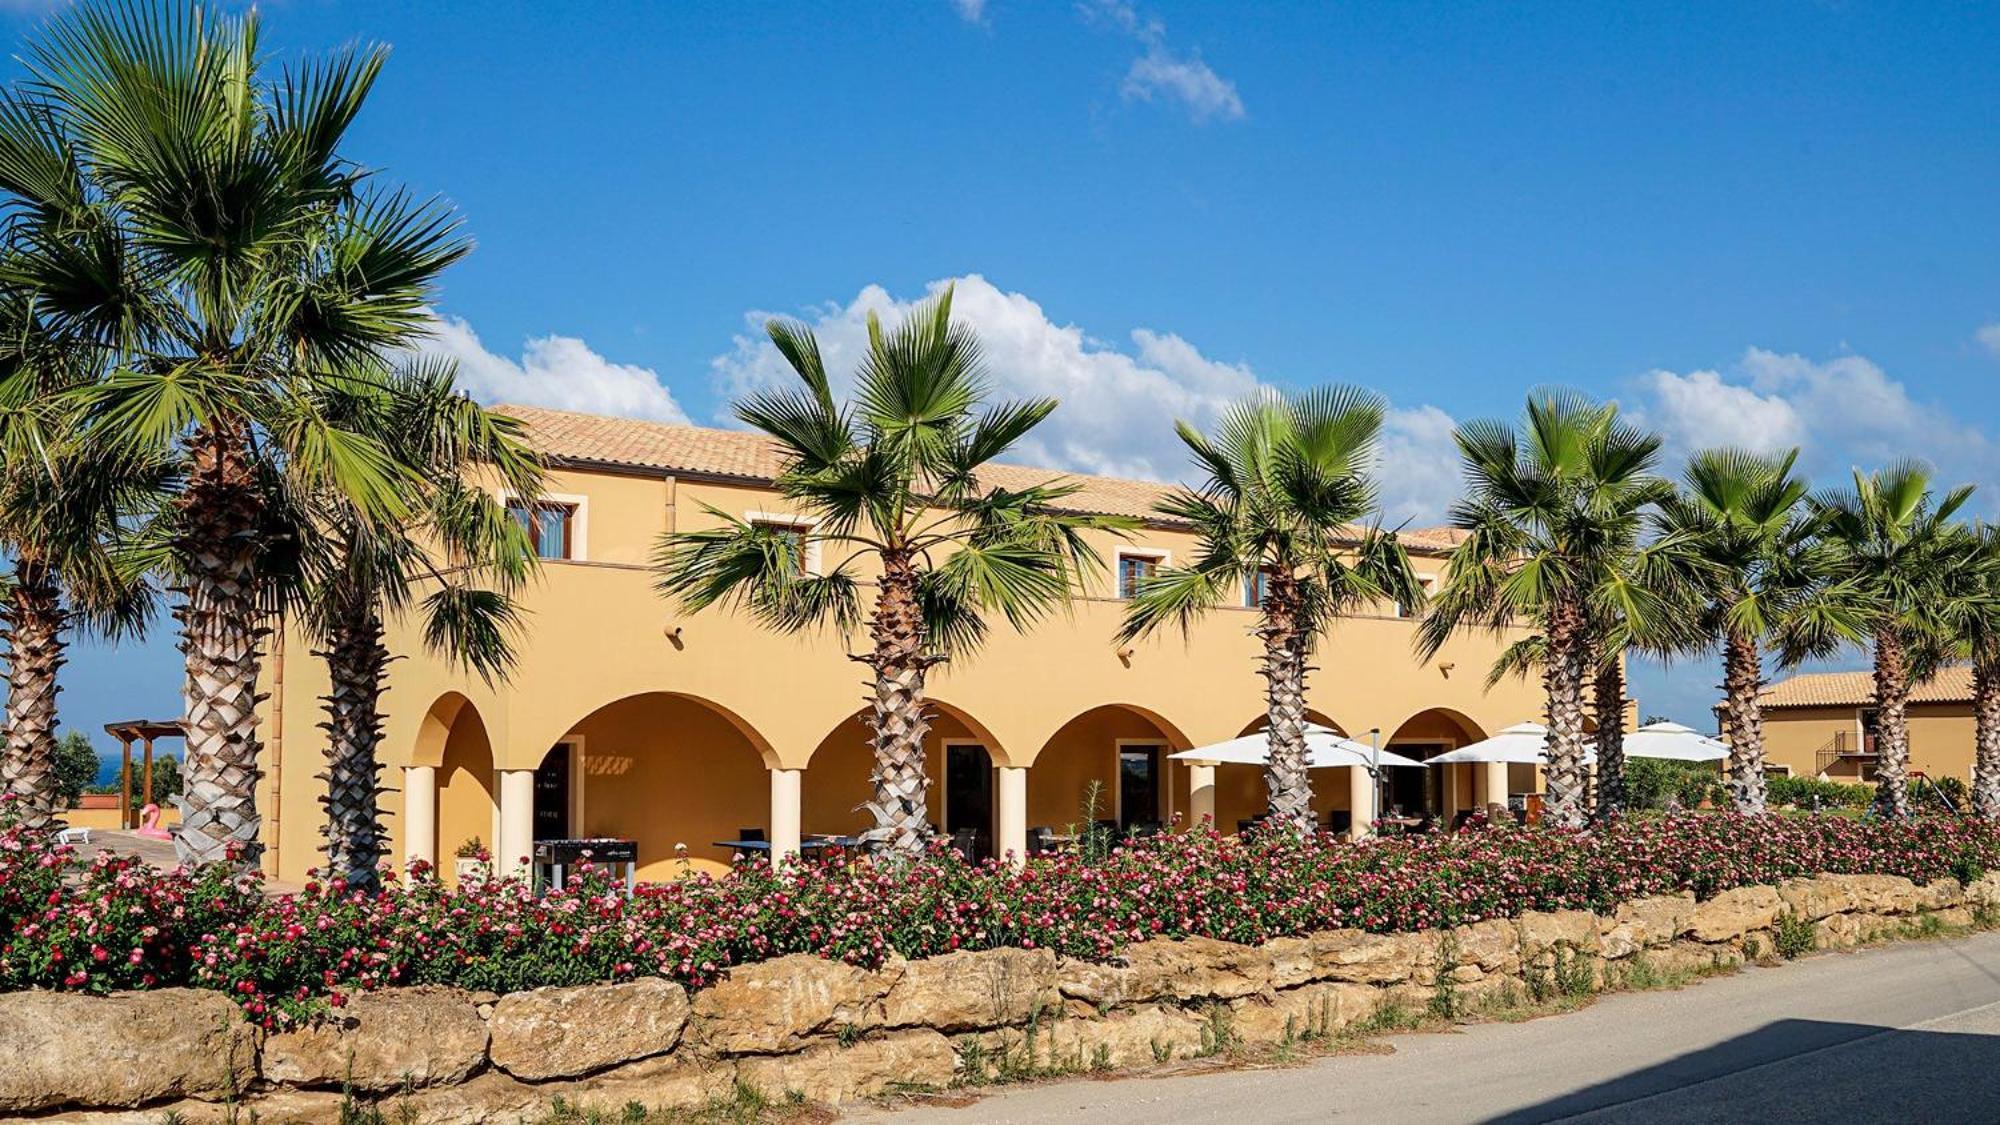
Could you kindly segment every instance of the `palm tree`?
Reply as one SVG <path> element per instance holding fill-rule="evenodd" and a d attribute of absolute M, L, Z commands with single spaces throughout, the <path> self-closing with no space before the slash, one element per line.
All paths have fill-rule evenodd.
<path fill-rule="evenodd" d="M 493 682 L 511 667 L 518 612 L 511 595 L 537 571 L 536 555 L 523 527 L 508 515 L 506 502 L 473 482 L 479 476 L 497 482 L 508 497 L 531 504 L 540 491 L 541 469 L 514 420 L 485 410 L 455 388 L 455 365 L 448 361 L 418 360 L 327 395 L 320 408 L 356 431 L 369 433 L 423 472 L 409 523 L 388 527 L 373 522 L 339 491 L 303 500 L 296 537 L 304 543 L 291 602 L 328 668 L 325 824 L 326 873 L 361 888 L 375 887 L 387 837 L 379 821 L 381 700 L 390 652 L 385 643 L 385 620 L 415 611 L 424 623 L 424 646 Z"/>
<path fill-rule="evenodd" d="M 1685 652 L 1712 652 L 1719 642 L 1723 661 L 1723 731 L 1730 748 L 1729 769 L 1731 797 L 1738 812 L 1753 814 L 1765 812 L 1767 796 L 1761 705 L 1763 649 L 1785 635 L 1797 640 L 1811 636 L 1818 655 L 1843 642 L 1857 642 L 1863 637 L 1837 590 L 1829 592 L 1824 571 L 1826 552 L 1817 541 L 1820 520 L 1808 510 L 1809 485 L 1793 472 L 1798 450 L 1766 456 L 1732 448 L 1697 452 L 1687 463 L 1681 488 L 1662 499 L 1654 522 L 1657 533 L 1684 541 L 1683 565 L 1675 568 L 1687 600 L 1687 613 L 1674 615 L 1693 627 Z"/>
<path fill-rule="evenodd" d="M 1975 751 L 1971 790 L 1973 812 L 1983 820 L 2000 820 L 2000 527 L 1981 523 L 1968 531 L 1967 549 L 1959 563 L 1947 572 L 1938 601 L 1941 639 L 1949 659 L 1969 662 L 1972 674 Z"/>
<path fill-rule="evenodd" d="M 273 74 L 260 51 L 258 16 L 231 17 L 205 6 L 166 3 L 156 7 L 81 7 L 54 18 L 24 60 L 30 76 L 0 99 L 0 185 L 12 202 L 15 283 L 41 295 L 58 330 L 108 337 L 117 353 L 87 397 L 94 439 L 140 456 L 170 451 L 181 460 L 181 484 L 163 516 L 183 603 L 176 609 L 186 666 L 187 750 L 180 856 L 196 863 L 259 856 L 257 688 L 265 619 L 275 607 L 263 530 L 273 477 L 297 494 L 339 492 L 371 520 L 384 525 L 407 517 L 411 474 L 375 437 L 341 427 L 320 411 L 313 390 L 362 358 L 408 347 L 424 329 L 434 279 L 469 248 L 448 209 L 372 185 L 371 174 L 341 156 L 340 147 L 386 59 L 382 48 L 352 48 Z"/>
<path fill-rule="evenodd" d="M 1367 603 L 1387 601 L 1420 607 L 1424 592 L 1395 533 L 1358 525 L 1376 512 L 1376 490 L 1369 474 L 1384 412 L 1381 396 L 1352 387 L 1317 389 L 1292 399 L 1264 395 L 1236 406 L 1223 417 L 1212 439 L 1182 421 L 1176 428 L 1206 478 L 1199 489 L 1178 488 L 1155 508 L 1164 517 L 1191 525 L 1201 542 L 1192 566 L 1163 568 L 1140 586 L 1130 603 L 1119 638 L 1132 641 L 1173 623 L 1183 630 L 1219 603 L 1247 598 L 1258 610 L 1256 634 L 1262 642 L 1269 742 L 1265 779 L 1272 822 L 1310 832 L 1314 819 L 1304 731 L 1308 661 L 1318 638 L 1340 617 Z"/>
<path fill-rule="evenodd" d="M 801 512 L 802 524 L 783 528 L 743 520 L 709 506 L 717 527 L 664 535 L 656 557 L 659 589 L 692 613 L 723 602 L 782 632 L 830 625 L 848 633 L 861 624 L 862 565 L 879 572 L 867 621 L 869 652 L 851 657 L 872 670 L 872 844 L 900 851 L 920 850 L 928 836 L 925 679 L 929 668 L 978 647 L 993 613 L 1020 630 L 1068 600 L 1086 575 L 1103 565 L 1082 532 L 1127 527 L 1130 521 L 1061 511 L 1058 504 L 1077 489 L 1059 481 L 1014 490 L 983 485 L 978 470 L 1007 451 L 1057 406 L 1051 399 L 1006 402 L 981 411 L 987 388 L 976 336 L 952 320 L 949 288 L 890 332 L 869 317 L 869 347 L 857 373 L 854 402 L 836 404 L 816 339 L 805 325 L 772 320 L 765 329 L 803 386 L 757 393 L 735 404 L 736 417 L 770 437 L 782 464 L 775 488 Z M 835 561 L 817 574 L 806 565 L 815 554 Z"/>
<path fill-rule="evenodd" d="M 144 580 L 145 560 L 127 522 L 158 502 L 167 478 L 165 464 L 123 457 L 83 438 L 59 404 L 60 391 L 86 379 L 100 354 L 87 340 L 58 340 L 49 332 L 44 307 L 29 293 L 9 286 L 0 298 L 0 549 L 13 563 L 0 608 L 9 644 L 5 746 L 0 756 L 0 790 L 16 796 L 16 818 L 31 828 L 58 828 L 61 807 L 56 735 L 58 680 L 73 625 L 97 636 L 114 638 L 142 630 L 150 615 L 152 591 Z"/>
<path fill-rule="evenodd" d="M 140 465 L 80 442 L 74 433 L 52 434 L 37 456 L 21 450 L 0 472 L 0 548 L 14 560 L 0 609 L 8 639 L 5 747 L 0 759 L 0 790 L 16 795 L 18 820 L 29 828 L 59 828 L 56 740 L 58 679 L 73 628 L 92 636 L 114 639 L 142 632 L 152 611 L 152 590 L 144 579 L 147 555 L 125 527 L 125 519 L 158 499 L 165 475 L 159 464 Z M 20 439 L 19 403 L 0 404 L 2 442 Z M 10 399 L 15 388 L 0 382 L 0 400 Z"/>
<path fill-rule="evenodd" d="M 1540 635 L 1548 724 L 1545 820 L 1560 827 L 1584 827 L 1589 817 L 1583 722 L 1585 681 L 1595 681 L 1606 650 L 1601 625 L 1621 621 L 1620 629 L 1643 633 L 1661 616 L 1664 602 L 1648 569 L 1654 556 L 1636 549 L 1646 509 L 1661 497 L 1667 485 L 1651 472 L 1661 440 L 1622 421 L 1614 404 L 1598 404 L 1567 393 L 1536 393 L 1528 401 L 1520 433 L 1505 422 L 1479 421 L 1461 425 L 1454 434 L 1464 463 L 1468 494 L 1452 507 L 1452 524 L 1469 534 L 1450 556 L 1448 574 L 1418 632 L 1417 651 L 1428 660 L 1456 633 L 1471 627 L 1496 632 L 1518 624 L 1530 624 Z"/>
<path fill-rule="evenodd" d="M 1929 467 L 1906 461 L 1869 474 L 1855 470 L 1852 489 L 1811 498 L 1811 509 L 1822 523 L 1830 573 L 1857 624 L 1872 642 L 1877 725 L 1877 809 L 1885 815 L 1902 818 L 1909 814 L 1907 700 L 1912 685 L 1933 670 L 1949 625 L 1946 615 L 1950 576 L 1973 557 L 1977 541 L 1952 518 L 1974 491 L 1969 484 L 1935 497 Z M 1804 646 L 1795 639 L 1788 647 L 1795 653 Z"/>

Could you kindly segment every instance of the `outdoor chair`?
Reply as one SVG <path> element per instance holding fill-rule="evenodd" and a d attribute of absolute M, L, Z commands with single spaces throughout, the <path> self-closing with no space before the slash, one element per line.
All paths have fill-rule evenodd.
<path fill-rule="evenodd" d="M 1028 828 L 1026 843 L 1028 855 L 1049 854 L 1055 850 L 1052 838 L 1054 833 L 1051 828 L 1044 826 Z"/>
<path fill-rule="evenodd" d="M 1353 815 L 1351 810 L 1338 809 L 1328 811 L 1327 828 L 1329 832 L 1339 835 L 1346 835 L 1352 831 Z"/>
<path fill-rule="evenodd" d="M 978 841 L 978 831 L 973 828 L 963 828 L 953 833 L 951 846 L 968 863 L 977 861 Z"/>
<path fill-rule="evenodd" d="M 766 831 L 762 828 L 755 828 L 745 827 L 738 830 L 737 840 L 744 842 L 767 842 Z"/>

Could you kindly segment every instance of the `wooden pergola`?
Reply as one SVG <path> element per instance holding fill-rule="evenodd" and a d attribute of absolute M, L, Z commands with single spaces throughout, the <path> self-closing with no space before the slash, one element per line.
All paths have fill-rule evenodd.
<path fill-rule="evenodd" d="M 133 806 L 133 745 L 134 741 L 143 743 L 142 780 L 143 805 L 154 803 L 153 784 L 154 742 L 157 738 L 183 738 L 185 734 L 182 720 L 132 720 L 107 723 L 103 729 L 120 742 L 122 758 L 120 824 L 127 829 L 136 829 L 139 825 L 140 810 Z"/>

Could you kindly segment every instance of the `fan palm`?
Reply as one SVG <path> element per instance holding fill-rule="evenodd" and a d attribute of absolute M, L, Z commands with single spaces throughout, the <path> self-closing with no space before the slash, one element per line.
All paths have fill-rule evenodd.
<path fill-rule="evenodd" d="M 68 380 L 89 351 L 59 347 L 40 332 L 32 303 L 16 296 L 4 304 L 8 321 L 0 363 L 0 548 L 14 564 L 1 607 L 9 641 L 5 746 L 0 758 L 0 786 L 17 798 L 15 809 L 19 822 L 36 829 L 59 826 L 56 732 L 58 681 L 72 627 L 102 638 L 139 633 L 150 615 L 153 593 L 144 579 L 147 554 L 131 533 L 130 521 L 158 501 L 169 477 L 164 463 L 128 458 L 85 440 L 55 408 L 51 388 Z"/>
<path fill-rule="evenodd" d="M 1545 820 L 1563 827 L 1582 827 L 1589 818 L 1583 720 L 1585 680 L 1595 680 L 1605 651 L 1622 651 L 1623 637 L 1652 630 L 1665 612 L 1665 602 L 1649 569 L 1657 565 L 1656 552 L 1637 549 L 1645 512 L 1668 488 L 1652 471 L 1661 440 L 1622 421 L 1614 404 L 1598 404 L 1567 393 L 1539 393 L 1529 398 L 1520 431 L 1504 422 L 1480 421 L 1464 424 L 1455 431 L 1467 482 L 1467 495 L 1452 507 L 1451 523 L 1468 534 L 1450 556 L 1448 573 L 1417 633 L 1417 649 L 1428 660 L 1452 635 L 1466 629 L 1501 630 L 1526 623 L 1539 633 L 1548 725 Z M 1622 684 L 1613 710 L 1622 716 Z M 1606 623 L 1616 623 L 1617 633 L 1602 635 Z"/>
<path fill-rule="evenodd" d="M 952 295 L 948 289 L 889 332 L 870 314 L 868 349 L 859 366 L 853 403 L 836 404 L 816 339 L 803 325 L 772 320 L 766 331 L 803 385 L 757 393 L 735 404 L 736 417 L 770 437 L 782 462 L 775 488 L 800 510 L 801 525 L 782 529 L 707 508 L 717 527 L 664 535 L 656 556 L 659 589 L 692 613 L 723 602 L 787 633 L 827 625 L 848 632 L 862 624 L 862 566 L 878 572 L 866 620 L 870 651 L 852 657 L 872 669 L 872 844 L 900 851 L 920 850 L 928 836 L 925 679 L 931 667 L 977 648 L 994 613 L 1021 630 L 1064 603 L 1102 561 L 1082 534 L 1089 529 L 1121 529 L 1130 521 L 1058 510 L 1076 487 L 1059 481 L 1017 489 L 986 486 L 978 473 L 1046 418 L 1057 404 L 1049 399 L 1006 402 L 981 410 L 987 389 L 976 335 L 951 319 Z M 816 574 L 806 564 L 816 555 L 832 562 Z"/>
<path fill-rule="evenodd" d="M 2000 820 L 2000 527 L 1984 524 L 1970 530 L 1966 555 L 1945 576 L 1944 590 L 1938 601 L 1941 632 L 1951 658 L 1969 662 L 1972 672 L 1975 751 L 1972 774 L 1971 801 L 1975 814 L 1985 820 Z"/>
<path fill-rule="evenodd" d="M 1176 428 L 1206 479 L 1198 489 L 1178 488 L 1156 507 L 1161 516 L 1191 525 L 1200 541 L 1193 565 L 1163 568 L 1139 586 L 1128 607 L 1120 639 L 1134 640 L 1171 624 L 1187 630 L 1197 618 L 1224 601 L 1248 600 L 1258 611 L 1255 633 L 1263 643 L 1269 747 L 1265 777 L 1271 821 L 1309 831 L 1314 821 L 1305 739 L 1307 663 L 1317 640 L 1339 617 L 1363 605 L 1385 601 L 1421 606 L 1423 591 L 1394 532 L 1359 525 L 1376 512 L 1376 490 L 1369 474 L 1384 413 L 1384 401 L 1373 393 L 1344 387 L 1318 389 L 1288 400 L 1274 395 L 1247 400 L 1226 413 L 1212 438 L 1181 422 Z"/>
<path fill-rule="evenodd" d="M 1974 491 L 1969 484 L 1935 496 L 1931 469 L 1907 461 L 1869 474 L 1854 471 L 1852 489 L 1811 497 L 1811 509 L 1821 522 L 1830 574 L 1848 611 L 1871 643 L 1876 707 L 1877 809 L 1885 815 L 1903 818 L 1909 814 L 1907 705 L 1911 686 L 1934 670 L 1949 624 L 1946 614 L 1952 574 L 1973 558 L 1975 538 L 1952 518 Z M 1788 645 L 1793 654 L 1803 650 L 1806 642 L 1793 638 Z"/>
<path fill-rule="evenodd" d="M 187 862 L 259 855 L 257 689 L 264 621 L 275 606 L 263 531 L 273 476 L 298 495 L 338 492 L 371 522 L 384 525 L 407 517 L 412 472 L 373 436 L 346 428 L 324 413 L 313 389 L 364 358 L 410 345 L 425 328 L 432 283 L 467 248 L 448 209 L 379 187 L 339 151 L 385 60 L 381 48 L 351 48 L 274 73 L 260 51 L 258 16 L 231 17 L 203 5 L 167 5 L 76 8 L 52 20 L 24 58 L 29 75 L 0 100 L 0 186 L 11 202 L 16 282 L 40 295 L 58 329 L 102 336 L 116 344 L 115 362 L 88 395 L 93 439 L 135 455 L 176 454 L 182 481 L 166 512 L 174 571 L 185 595 L 177 611 L 186 666 L 187 756 L 179 850 Z"/>
<path fill-rule="evenodd" d="M 1680 489 L 1662 499 L 1654 524 L 1660 534 L 1679 537 L 1685 545 L 1678 576 L 1687 597 L 1692 634 L 1684 652 L 1712 652 L 1719 642 L 1723 664 L 1723 732 L 1730 748 L 1728 768 L 1733 805 L 1740 813 L 1764 812 L 1767 799 L 1761 705 L 1763 650 L 1783 635 L 1814 638 L 1812 654 L 1823 655 L 1837 644 L 1859 642 L 1863 635 L 1840 591 L 1829 590 L 1825 568 L 1827 553 L 1816 539 L 1820 521 L 1808 508 L 1809 485 L 1793 472 L 1798 450 L 1766 456 L 1732 448 L 1697 452 L 1688 462 Z"/>
<path fill-rule="evenodd" d="M 328 874 L 360 887 L 374 887 L 387 838 L 379 822 L 380 703 L 390 651 L 385 644 L 385 620 L 414 611 L 422 620 L 425 647 L 493 681 L 511 667 L 517 610 L 511 594 L 536 572 L 536 555 L 524 528 L 509 516 L 506 502 L 477 483 L 483 476 L 510 497 L 531 503 L 540 490 L 540 467 L 514 420 L 491 413 L 456 390 L 454 365 L 447 361 L 419 360 L 345 388 L 323 390 L 322 410 L 358 432 L 369 433 L 422 471 L 410 521 L 389 527 L 376 523 L 339 491 L 303 499 L 296 536 L 304 543 L 291 601 L 328 669 L 325 821 L 322 827 Z"/>

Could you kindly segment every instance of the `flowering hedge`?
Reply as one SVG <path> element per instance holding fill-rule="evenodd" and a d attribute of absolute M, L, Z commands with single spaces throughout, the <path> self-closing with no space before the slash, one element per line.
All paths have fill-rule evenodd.
<path fill-rule="evenodd" d="M 17 830 L 0 831 L 0 990 L 34 987 L 94 991 L 187 984 L 229 991 L 267 1027 L 289 1023 L 356 990 L 430 982 L 497 991 L 663 975 L 700 988 L 732 965 L 800 952 L 872 966 L 892 952 L 911 957 L 1012 944 L 1101 960 L 1134 940 L 1200 935 L 1247 943 L 1323 929 L 1424 930 L 1535 910 L 1582 908 L 1603 911 L 1626 899 L 1684 889 L 1706 898 L 1726 888 L 1819 873 L 1889 873 L 1925 882 L 1947 874 L 1969 880 L 2000 863 L 2000 832 L 1976 822 L 1939 817 L 1904 823 L 1708 814 L 1637 820 L 1591 834 L 1508 827 L 1379 840 L 1360 847 L 1331 837 L 1176 835 L 1139 842 L 1091 864 L 1072 856 L 1036 857 L 1019 872 L 995 863 L 970 866 L 945 851 L 895 867 L 870 863 L 742 864 L 730 874 L 643 885 L 632 899 L 598 878 L 540 898 L 505 880 L 446 890 L 426 871 L 371 895 L 316 882 L 297 895 L 266 897 L 255 876 L 157 871 L 103 855 L 90 865 Z"/>

